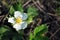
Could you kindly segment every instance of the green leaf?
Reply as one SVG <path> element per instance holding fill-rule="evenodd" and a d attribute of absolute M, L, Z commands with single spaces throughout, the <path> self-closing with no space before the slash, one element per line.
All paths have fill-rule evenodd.
<path fill-rule="evenodd" d="M 0 40 L 1 40 L 3 35 L 5 32 L 9 31 L 8 28 L 9 27 L 5 25 L 1 25 L 0 28 Z"/>
<path fill-rule="evenodd" d="M 14 15 L 14 14 L 15 8 L 14 10 L 13 6 L 11 6 L 9 11 L 10 15 Z"/>
<path fill-rule="evenodd" d="M 28 14 L 27 12 L 28 16 L 29 16 L 33 17 L 37 15 L 37 9 L 33 7 L 29 7 L 28 10 Z"/>
<path fill-rule="evenodd" d="M 13 5 L 15 10 L 18 11 L 23 12 L 23 8 L 21 4 L 18 3 Z"/>
<path fill-rule="evenodd" d="M 2 34 L 8 30 L 9 29 L 7 29 L 3 26 L 1 27 L 0 28 L 0 34 Z"/>
<path fill-rule="evenodd" d="M 34 31 L 34 35 L 35 37 L 37 33 L 42 32 L 44 32 L 42 30 L 46 29 L 47 25 L 46 27 L 46 24 L 42 24 L 44 25 L 41 25 L 35 28 Z"/>
<path fill-rule="evenodd" d="M 57 13 L 60 13 L 60 7 L 59 7 L 56 9 Z"/>
<path fill-rule="evenodd" d="M 0 34 L 0 40 L 1 40 L 1 39 L 3 35 Z"/>
<path fill-rule="evenodd" d="M 13 37 L 13 40 L 23 40 L 23 37 L 21 35 L 17 34 L 16 33 Z"/>
<path fill-rule="evenodd" d="M 2 40 L 23 40 L 22 35 L 21 35 L 14 31 L 6 31 L 3 35 L 1 39 Z"/>
<path fill-rule="evenodd" d="M 33 18 L 31 16 L 26 20 L 29 25 L 33 20 Z"/>
<path fill-rule="evenodd" d="M 38 35 L 44 36 L 41 34 L 44 34 L 48 32 L 48 28 L 46 26 L 46 28 L 36 34 L 36 36 L 40 36 Z"/>
<path fill-rule="evenodd" d="M 34 37 L 33 33 L 30 33 L 29 40 L 33 40 L 33 35 Z"/>
<path fill-rule="evenodd" d="M 33 19 L 36 15 L 37 17 L 37 12 L 36 8 L 32 7 L 29 7 L 27 13 L 28 17 L 27 21 L 29 25 L 32 21 L 33 23 Z"/>
<path fill-rule="evenodd" d="M 47 25 L 45 24 L 41 24 L 43 25 L 39 25 L 39 26 L 35 28 L 33 33 L 30 33 L 30 38 L 29 36 L 30 40 L 49 40 L 47 39 L 49 38 L 42 34 L 45 34 L 48 30 Z"/>
<path fill-rule="evenodd" d="M 44 36 L 37 36 L 33 39 L 36 40 L 48 40 L 48 37 Z"/>
<path fill-rule="evenodd" d="M 60 16 L 60 8 L 59 6 L 56 10 L 57 13 L 55 14 L 58 15 Z"/>

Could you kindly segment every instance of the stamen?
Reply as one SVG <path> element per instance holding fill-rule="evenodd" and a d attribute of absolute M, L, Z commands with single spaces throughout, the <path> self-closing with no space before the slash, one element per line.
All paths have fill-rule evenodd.
<path fill-rule="evenodd" d="M 22 20 L 19 16 L 16 20 L 16 23 L 21 23 L 22 21 Z"/>

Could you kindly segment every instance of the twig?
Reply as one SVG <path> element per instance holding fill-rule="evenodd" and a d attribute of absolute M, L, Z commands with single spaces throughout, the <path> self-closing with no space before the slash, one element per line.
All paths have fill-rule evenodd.
<path fill-rule="evenodd" d="M 4 17 L 4 15 L 0 16 L 0 23 Z"/>
<path fill-rule="evenodd" d="M 51 39 L 60 29 L 60 27 L 56 32 L 52 34 L 52 36 L 48 39 Z"/>
<path fill-rule="evenodd" d="M 28 0 L 23 6 L 24 7 L 29 4 L 29 2 L 32 0 Z"/>
<path fill-rule="evenodd" d="M 55 3 L 60 5 L 60 2 L 56 1 L 52 1 Z"/>
<path fill-rule="evenodd" d="M 35 5 L 38 9 L 44 13 L 46 12 L 42 9 L 42 8 L 37 5 L 37 1 L 36 3 L 34 0 L 32 0 Z"/>

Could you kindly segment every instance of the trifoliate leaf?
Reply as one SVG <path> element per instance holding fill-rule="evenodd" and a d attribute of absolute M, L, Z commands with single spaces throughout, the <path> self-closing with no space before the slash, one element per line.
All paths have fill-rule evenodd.
<path fill-rule="evenodd" d="M 42 37 L 44 33 L 45 34 L 48 32 L 48 28 L 46 26 L 46 28 L 36 34 L 36 36 L 41 35 Z M 45 36 L 46 35 L 44 35 L 44 36 Z"/>
<path fill-rule="evenodd" d="M 32 16 L 33 17 L 37 15 L 37 11 L 36 8 L 32 7 L 29 7 L 28 10 L 28 16 Z"/>
<path fill-rule="evenodd" d="M 46 29 L 47 26 L 44 24 L 42 25 L 41 25 L 35 28 L 34 31 L 34 35 L 35 37 L 37 33 L 42 32 L 42 30 Z"/>
<path fill-rule="evenodd" d="M 48 37 L 45 36 L 45 32 L 49 31 L 48 30 L 47 25 L 45 24 L 41 24 L 43 25 L 39 25 L 39 26 L 35 28 L 33 33 L 30 33 L 30 40 L 48 40 Z"/>

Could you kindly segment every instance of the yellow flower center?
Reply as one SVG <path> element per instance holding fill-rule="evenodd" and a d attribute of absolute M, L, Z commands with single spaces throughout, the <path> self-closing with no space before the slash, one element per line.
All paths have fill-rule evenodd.
<path fill-rule="evenodd" d="M 22 20 L 19 16 L 16 20 L 16 23 L 21 23 L 22 21 Z"/>

